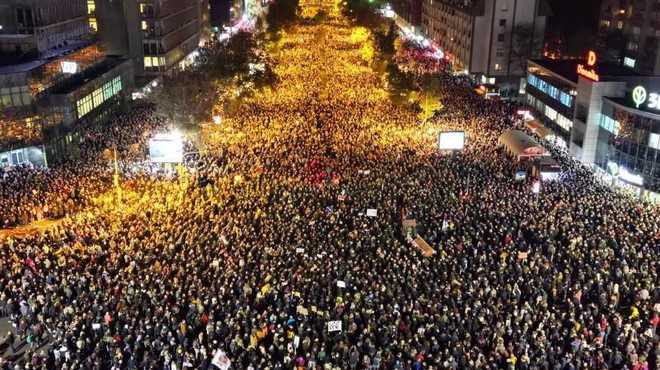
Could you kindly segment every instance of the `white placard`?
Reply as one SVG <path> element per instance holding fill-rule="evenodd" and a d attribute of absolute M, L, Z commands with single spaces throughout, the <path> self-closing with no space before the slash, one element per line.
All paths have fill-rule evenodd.
<path fill-rule="evenodd" d="M 231 362 L 224 352 L 223 350 L 217 349 L 215 354 L 212 360 L 212 364 L 222 370 L 228 370 L 231 365 Z"/>
<path fill-rule="evenodd" d="M 329 321 L 328 324 L 328 332 L 342 331 L 342 324 L 341 320 L 336 320 L 338 321 Z"/>
<path fill-rule="evenodd" d="M 367 209 L 366 215 L 370 217 L 377 217 L 377 209 Z"/>
<path fill-rule="evenodd" d="M 343 281 L 337 281 L 337 286 L 341 288 L 346 288 L 346 283 Z"/>

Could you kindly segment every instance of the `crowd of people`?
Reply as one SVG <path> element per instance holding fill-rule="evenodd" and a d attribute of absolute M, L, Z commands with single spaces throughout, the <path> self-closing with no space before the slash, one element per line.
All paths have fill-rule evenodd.
<path fill-rule="evenodd" d="M 203 150 L 178 177 L 143 169 L 147 138 L 167 125 L 146 106 L 84 136 L 82 160 L 46 170 L 19 169 L 4 180 L 3 194 L 11 194 L 2 211 L 36 205 L 69 217 L 48 231 L 23 238 L 5 238 L 0 249 L 0 313 L 9 318 L 28 347 L 19 358 L 11 358 L 2 366 L 35 369 L 207 369 L 221 350 L 231 362 L 231 369 L 266 370 L 297 369 L 404 369 L 645 370 L 658 368 L 660 219 L 657 208 L 636 202 L 599 183 L 588 170 L 560 152 L 554 153 L 564 166 L 561 180 L 543 183 L 540 194 L 531 192 L 531 182 L 513 179 L 521 165 L 496 146 L 499 134 L 516 126 L 514 104 L 482 100 L 463 79 L 444 72 L 437 76 L 444 92 L 442 114 L 421 123 L 413 112 L 391 103 L 381 75 L 355 55 L 367 41 L 350 42 L 353 26 L 330 7 L 324 22 L 297 25 L 282 36 L 275 69 L 279 83 L 245 98 L 237 110 L 201 132 Z M 437 252 L 426 259 L 401 234 L 401 210 L 418 221 L 418 232 Z M 466 130 L 466 149 L 453 155 L 436 151 L 439 131 Z M 122 202 L 112 196 L 112 164 L 99 153 L 117 145 L 122 156 Z M 38 218 L 29 216 L 13 216 L 23 223 Z M 132 146 L 137 146 L 137 159 L 129 160 Z M 17 212 L 2 213 L 3 222 Z"/>

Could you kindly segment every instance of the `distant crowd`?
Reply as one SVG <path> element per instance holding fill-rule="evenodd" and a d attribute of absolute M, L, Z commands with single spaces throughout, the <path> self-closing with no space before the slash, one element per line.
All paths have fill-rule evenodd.
<path fill-rule="evenodd" d="M 531 192 L 532 179 L 517 182 L 513 176 L 524 164 L 512 160 L 496 145 L 500 133 L 519 126 L 514 104 L 482 100 L 465 80 L 445 71 L 436 76 L 444 92 L 442 113 L 422 124 L 413 112 L 392 103 L 379 74 L 354 56 L 361 45 L 350 45 L 351 25 L 332 11 L 323 23 L 292 28 L 282 36 L 275 72 L 280 82 L 275 88 L 257 91 L 217 125 L 206 126 L 201 134 L 204 151 L 189 163 L 185 176 L 168 175 L 143 166 L 148 137 L 169 127 L 148 105 L 84 135 L 80 159 L 49 169 L 16 168 L 4 174 L 1 216 L 7 227 L 49 217 L 70 216 L 48 231 L 23 238 L 4 238 L 0 254 L 0 312 L 16 327 L 16 334 L 4 337 L 5 345 L 22 352 L 14 358 L 3 356 L 6 368 L 53 369 L 204 369 L 225 366 L 213 361 L 222 351 L 231 362 L 231 369 L 266 370 L 426 369 L 641 370 L 658 369 L 660 308 L 660 219 L 657 208 L 641 204 L 599 183 L 588 169 L 556 151 L 564 171 L 559 181 L 543 182 L 539 194 Z M 402 210 L 419 224 L 418 232 L 437 252 L 427 259 L 401 235 Z M 465 150 L 451 154 L 436 151 L 439 131 L 464 130 L 467 135 Z M 121 161 L 123 200 L 113 200 L 113 164 L 102 152 L 117 146 Z"/>

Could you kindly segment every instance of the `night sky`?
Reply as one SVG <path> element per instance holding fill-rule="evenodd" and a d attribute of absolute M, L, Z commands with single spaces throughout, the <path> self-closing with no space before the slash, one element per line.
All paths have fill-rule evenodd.
<path fill-rule="evenodd" d="M 549 20 L 547 31 L 547 35 L 569 34 L 581 30 L 591 30 L 595 31 L 597 29 L 601 0 L 548 0 L 551 6 L 553 12 L 553 16 Z"/>

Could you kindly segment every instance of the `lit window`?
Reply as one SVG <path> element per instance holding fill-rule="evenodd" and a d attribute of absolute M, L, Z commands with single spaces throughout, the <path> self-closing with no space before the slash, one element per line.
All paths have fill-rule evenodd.
<path fill-rule="evenodd" d="M 102 88 L 99 88 L 93 92 L 93 104 L 94 108 L 98 107 L 99 106 L 103 103 L 103 99 Z"/>
<path fill-rule="evenodd" d="M 144 31 L 148 30 L 148 26 L 147 22 L 143 20 L 142 22 L 141 20 L 141 29 Z"/>
<path fill-rule="evenodd" d="M 87 5 L 88 13 L 86 14 L 90 15 L 95 14 L 95 1 L 93 0 L 89 0 L 87 1 Z"/>
<path fill-rule="evenodd" d="M 496 63 L 495 65 L 495 69 L 496 71 L 500 71 L 502 68 L 502 66 L 500 64 Z"/>
<path fill-rule="evenodd" d="M 622 29 L 623 27 L 623 23 L 622 21 L 618 21 L 617 23 L 617 27 L 618 29 Z"/>
<path fill-rule="evenodd" d="M 97 22 L 96 18 L 90 18 L 89 21 L 89 27 L 95 32 L 99 31 L 98 30 Z"/>
<path fill-rule="evenodd" d="M 602 26 L 605 27 L 609 27 L 610 25 L 610 21 L 608 20 L 603 20 L 602 22 Z"/>
<path fill-rule="evenodd" d="M 151 57 L 149 56 L 145 56 L 144 59 L 144 66 L 147 67 L 151 67 L 152 65 L 151 61 Z"/>
<path fill-rule="evenodd" d="M 117 77 L 112 80 L 113 89 L 113 95 L 114 95 L 118 94 L 121 90 L 122 88 L 121 77 Z"/>
<path fill-rule="evenodd" d="M 139 4 L 140 13 L 144 14 L 146 11 L 146 4 L 142 3 Z"/>

